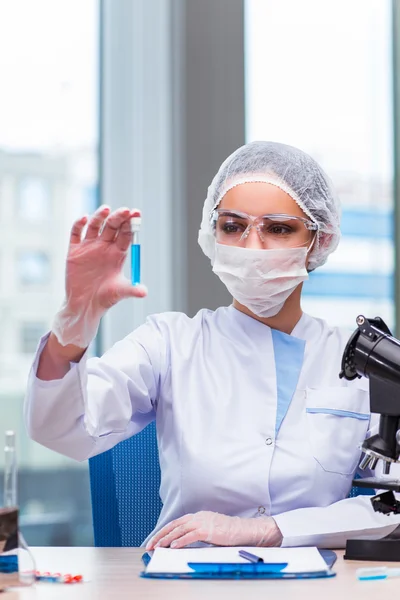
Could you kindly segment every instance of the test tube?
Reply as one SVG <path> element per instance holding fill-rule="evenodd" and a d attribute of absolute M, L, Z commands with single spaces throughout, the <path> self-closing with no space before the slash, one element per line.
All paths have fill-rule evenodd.
<path fill-rule="evenodd" d="M 17 466 L 16 459 L 15 436 L 15 431 L 8 430 L 5 434 L 5 445 L 4 452 L 5 456 L 4 479 L 4 507 L 17 507 Z"/>
<path fill-rule="evenodd" d="M 140 248 L 139 235 L 141 223 L 141 216 L 131 218 L 132 243 L 131 248 L 131 282 L 134 286 L 140 284 L 141 274 L 141 255 Z"/>

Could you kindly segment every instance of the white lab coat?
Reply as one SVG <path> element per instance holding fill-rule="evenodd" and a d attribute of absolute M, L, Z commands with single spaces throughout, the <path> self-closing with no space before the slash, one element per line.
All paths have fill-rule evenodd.
<path fill-rule="evenodd" d="M 36 376 L 37 362 L 47 337 L 42 338 L 30 375 L 25 407 L 26 428 L 33 439 L 51 449 L 81 461 L 104 451 L 135 434 L 156 418 L 162 482 L 160 490 L 163 507 L 155 532 L 172 520 L 189 513 L 206 510 L 244 517 L 274 516 L 283 536 L 283 546 L 312 545 L 341 548 L 349 537 L 380 537 L 392 532 L 400 521 L 400 516 L 386 516 L 373 511 L 368 497 L 347 498 L 360 457 L 359 445 L 368 433 L 370 423 L 368 381 L 362 378 L 351 382 L 338 379 L 343 351 L 350 332 L 330 327 L 323 321 L 304 314 L 290 336 L 280 333 L 280 339 L 290 354 L 280 353 L 278 366 L 273 330 L 230 306 L 214 311 L 202 310 L 192 319 L 181 313 L 167 313 L 154 316 L 99 358 L 82 358 L 60 381 L 41 381 Z M 290 347 L 299 345 L 301 360 L 289 402 L 282 410 L 280 391 L 291 377 Z M 282 366 L 284 377 L 277 381 L 277 373 Z"/>

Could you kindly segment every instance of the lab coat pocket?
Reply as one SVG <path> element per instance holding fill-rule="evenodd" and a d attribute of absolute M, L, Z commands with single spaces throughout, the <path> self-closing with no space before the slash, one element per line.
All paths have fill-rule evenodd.
<path fill-rule="evenodd" d="M 339 387 L 335 388 L 306 389 L 306 413 L 311 449 L 314 457 L 324 471 L 346 475 L 353 474 L 358 464 L 361 453 L 360 446 L 367 434 L 370 419 L 368 391 L 349 387 Z"/>

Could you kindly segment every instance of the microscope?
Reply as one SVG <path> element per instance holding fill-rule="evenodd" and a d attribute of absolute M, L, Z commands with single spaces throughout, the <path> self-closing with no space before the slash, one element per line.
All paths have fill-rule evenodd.
<path fill-rule="evenodd" d="M 371 497 L 371 503 L 374 510 L 386 514 L 400 514 L 400 501 L 396 500 L 394 492 L 400 492 L 400 480 L 390 479 L 390 465 L 398 461 L 400 453 L 400 341 L 394 338 L 382 318 L 368 319 L 361 315 L 356 318 L 357 328 L 350 338 L 343 354 L 340 377 L 350 381 L 363 376 L 369 378 L 370 404 L 371 413 L 380 414 L 379 432 L 364 441 L 361 447 L 364 455 L 360 464 L 361 469 L 375 469 L 379 460 L 383 461 L 383 472 L 386 477 L 369 477 L 353 480 L 355 486 L 377 490 L 387 490 Z M 400 561 L 400 526 L 387 536 L 376 540 L 367 540 L 355 539 L 347 541 L 345 559 L 361 560 Z"/>

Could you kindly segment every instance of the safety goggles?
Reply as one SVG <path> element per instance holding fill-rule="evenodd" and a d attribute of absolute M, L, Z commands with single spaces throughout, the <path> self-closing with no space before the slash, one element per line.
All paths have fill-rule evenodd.
<path fill-rule="evenodd" d="M 265 248 L 294 247 L 305 246 L 312 240 L 314 232 L 318 231 L 318 225 L 312 221 L 305 218 L 283 214 L 269 214 L 261 216 L 253 216 L 246 213 L 221 208 L 211 211 L 211 223 L 218 243 L 229 245 L 243 245 L 250 234 L 251 228 L 255 229 L 262 243 Z"/>

